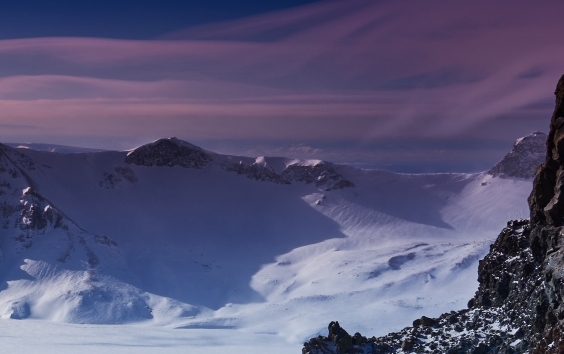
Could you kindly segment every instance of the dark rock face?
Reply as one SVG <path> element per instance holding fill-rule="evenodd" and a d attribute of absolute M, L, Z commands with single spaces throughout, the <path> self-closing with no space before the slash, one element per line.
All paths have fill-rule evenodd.
<path fill-rule="evenodd" d="M 353 343 L 354 353 L 490 353 L 512 354 L 517 353 L 549 354 L 564 353 L 564 197 L 563 193 L 564 187 L 564 75 L 558 83 L 556 91 L 556 104 L 546 145 L 546 159 L 537 172 L 532 193 L 529 198 L 531 220 L 510 221 L 492 245 L 488 254 L 480 263 L 478 273 L 479 287 L 475 295 L 468 303 L 468 309 L 441 315 L 438 319 L 423 318 L 413 321 L 413 327 L 407 327 L 401 331 L 378 338 L 371 337 L 365 344 Z M 331 345 L 333 339 L 329 336 L 315 338 L 304 344 L 303 353 L 337 353 Z M 498 174 L 508 170 L 497 167 Z"/>
<path fill-rule="evenodd" d="M 128 154 L 125 160 L 125 163 L 148 166 L 180 166 L 186 168 L 191 168 L 200 169 L 206 166 L 212 159 L 211 155 L 198 147 L 181 141 L 175 138 L 169 139 L 161 139 L 149 144 L 139 147 Z"/>
<path fill-rule="evenodd" d="M 265 181 L 280 184 L 289 184 L 292 182 L 286 180 L 279 175 L 272 169 L 270 167 L 255 163 L 250 165 L 240 164 L 232 164 L 224 165 L 223 168 L 227 171 L 234 172 L 238 174 L 247 176 L 248 178 L 260 181 Z"/>
<path fill-rule="evenodd" d="M 329 335 L 336 347 L 338 353 L 341 354 L 349 353 L 352 351 L 353 347 L 352 337 L 342 328 L 340 326 L 338 322 L 331 322 L 328 327 Z"/>
<path fill-rule="evenodd" d="M 535 177 L 536 168 L 544 161 L 546 146 L 547 135 L 541 132 L 537 132 L 517 140 L 509 153 L 498 163 L 487 172 L 495 177 L 506 178 L 514 178 L 531 179 Z"/>
<path fill-rule="evenodd" d="M 302 354 L 333 354 L 352 353 L 356 354 L 427 353 L 473 354 L 486 353 L 524 353 L 527 349 L 527 342 L 523 341 L 523 331 L 498 308 L 476 308 L 446 313 L 435 319 L 431 319 L 433 324 L 427 325 L 420 323 L 412 327 L 407 327 L 399 332 L 391 333 L 378 338 L 374 337 L 368 338 L 364 337 L 358 333 L 351 337 L 351 345 L 347 352 L 338 351 L 335 339 L 331 334 L 314 338 L 305 343 L 302 350 Z"/>
<path fill-rule="evenodd" d="M 303 354 L 312 353 L 326 353 L 349 354 L 357 353 L 358 348 L 362 346 L 365 347 L 369 345 L 369 340 L 365 337 L 357 333 L 352 336 L 339 325 L 338 321 L 331 321 L 328 327 L 328 337 L 321 336 L 316 338 L 312 338 L 309 342 L 304 343 L 304 347 L 302 351 Z"/>
<path fill-rule="evenodd" d="M 525 220 L 509 222 L 508 227 L 502 231 L 496 242 L 492 246 L 489 254 L 479 264 L 479 288 L 471 304 L 473 307 L 498 308 L 503 310 L 504 315 L 520 328 L 519 334 L 522 338 L 523 347 L 533 353 L 564 353 L 564 337 L 562 333 L 564 326 L 564 317 L 562 297 L 564 293 L 564 250 L 561 251 L 562 241 L 562 228 L 549 225 L 531 225 Z"/>
<path fill-rule="evenodd" d="M 20 230 L 28 232 L 30 231 L 44 231 L 47 226 L 51 226 L 54 228 L 58 228 L 62 226 L 63 216 L 46 201 L 41 195 L 29 188 L 28 188 L 23 191 L 21 209 L 20 216 L 16 221 L 16 226 L 18 226 Z"/>
<path fill-rule="evenodd" d="M 553 225 L 562 225 L 564 221 L 564 182 L 564 79 L 563 75 L 559 81 L 555 91 L 556 99 L 556 106 L 551 119 L 550 128 L 546 146 L 546 158 L 535 178 L 533 190 L 529 198 L 529 202 L 531 215 L 531 223 L 535 224 L 540 223 L 545 223 Z"/>
<path fill-rule="evenodd" d="M 293 165 L 289 166 L 283 171 L 282 176 L 285 180 L 301 182 L 304 182 L 308 184 L 313 183 L 318 187 L 324 186 L 327 190 L 340 189 L 355 186 L 352 182 L 346 180 L 340 175 L 329 165 L 324 163 L 321 163 L 314 166 L 305 166 Z"/>

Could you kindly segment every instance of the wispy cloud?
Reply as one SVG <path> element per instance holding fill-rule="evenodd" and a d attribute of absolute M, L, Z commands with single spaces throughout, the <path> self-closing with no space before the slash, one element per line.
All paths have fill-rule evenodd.
<path fill-rule="evenodd" d="M 59 133 L 119 136 L 175 135 L 188 139 L 269 139 L 295 141 L 346 139 L 363 142 L 384 138 L 408 139 L 414 137 L 441 139 L 488 134 L 510 115 L 523 124 L 505 126 L 497 138 L 509 141 L 532 130 L 546 127 L 550 106 L 547 101 L 562 70 L 564 51 L 559 34 L 564 32 L 564 25 L 558 16 L 564 9 L 562 2 L 551 1 L 541 6 L 527 1 L 418 2 L 360 1 L 329 1 L 245 19 L 179 31 L 161 39 L 148 41 L 87 38 L 40 38 L 0 40 L 0 124 L 47 125 Z"/>

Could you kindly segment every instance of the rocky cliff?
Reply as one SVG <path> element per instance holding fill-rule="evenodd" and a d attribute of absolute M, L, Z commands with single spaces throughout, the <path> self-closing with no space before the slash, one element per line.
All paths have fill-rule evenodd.
<path fill-rule="evenodd" d="M 547 141 L 547 149 L 545 161 L 535 177 L 534 188 L 529 198 L 529 202 L 531 214 L 531 224 L 537 224 L 562 225 L 564 220 L 564 197 L 562 194 L 564 186 L 564 75 L 559 81 L 555 91 L 556 99 L 556 106 L 550 124 L 550 130 Z"/>
<path fill-rule="evenodd" d="M 527 136 L 516 140 L 510 152 L 498 163 L 487 172 L 494 177 L 507 178 L 514 178 L 531 179 L 535 177 L 535 172 L 538 165 L 544 160 L 547 135 L 541 132 L 535 132 Z"/>
<path fill-rule="evenodd" d="M 492 245 L 488 254 L 480 263 L 478 272 L 479 288 L 466 309 L 444 314 L 437 318 L 422 317 L 413 321 L 413 326 L 379 338 L 367 338 L 358 333 L 351 336 L 336 322 L 329 324 L 329 335 L 313 338 L 304 344 L 303 353 L 482 353 L 564 353 L 564 251 L 562 238 L 564 213 L 564 76 L 561 77 L 555 91 L 556 105 L 551 121 L 549 134 L 547 138 L 545 161 L 537 171 L 532 192 L 529 198 L 531 220 L 510 221 Z M 499 166 L 493 173 L 502 174 L 508 172 Z M 513 175 L 519 171 L 510 171 Z"/>

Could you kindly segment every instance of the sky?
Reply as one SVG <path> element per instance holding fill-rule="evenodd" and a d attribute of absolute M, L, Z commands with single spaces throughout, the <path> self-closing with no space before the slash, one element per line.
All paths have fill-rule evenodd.
<path fill-rule="evenodd" d="M 554 88 L 564 69 L 564 23 L 559 17 L 564 9 L 564 3 L 557 1 L 535 2 L 516 0 L 458 2 L 350 0 L 316 1 L 291 0 L 281 1 L 126 1 L 122 0 L 87 2 L 56 0 L 9 2 L 0 13 L 0 142 L 35 142 L 120 150 L 130 149 L 162 137 L 177 137 L 216 152 L 252 156 L 281 156 L 322 159 L 367 168 L 380 168 L 403 172 L 471 172 L 487 170 L 508 152 L 516 138 L 538 131 L 547 131 L 554 103 Z"/>

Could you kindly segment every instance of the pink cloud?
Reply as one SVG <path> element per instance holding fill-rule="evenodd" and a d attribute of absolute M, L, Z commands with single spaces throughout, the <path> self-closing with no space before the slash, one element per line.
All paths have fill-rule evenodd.
<path fill-rule="evenodd" d="M 0 124 L 26 124 L 46 127 L 69 134 L 158 134 L 202 138 L 239 138 L 360 139 L 420 136 L 434 138 L 461 136 L 503 116 L 523 113 L 528 106 L 551 98 L 552 90 L 562 70 L 564 51 L 559 34 L 564 32 L 564 25 L 559 17 L 564 5 L 557 1 L 544 6 L 523 1 L 478 1 L 468 2 L 328 1 L 256 17 L 179 31 L 163 39 L 143 41 L 84 38 L 41 38 L 0 40 L 0 58 L 5 64 L 0 72 Z"/>

